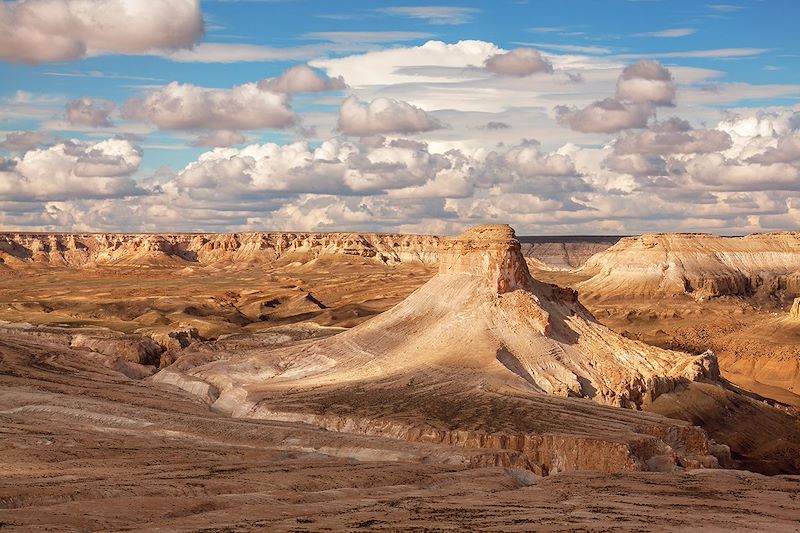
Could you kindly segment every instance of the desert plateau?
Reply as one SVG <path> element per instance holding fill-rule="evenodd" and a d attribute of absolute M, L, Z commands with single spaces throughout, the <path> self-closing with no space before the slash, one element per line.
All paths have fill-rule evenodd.
<path fill-rule="evenodd" d="M 339 0 L 0 0 L 0 533 L 500 532 L 627 533 L 658 532 L 800 532 L 800 53 L 798 0 Z"/>
<path fill-rule="evenodd" d="M 506 225 L 483 225 L 455 237 L 344 233 L 292 233 L 205 235 L 3 234 L 0 286 L 3 445 L 2 518 L 4 528 L 31 530 L 439 530 L 576 530 L 596 527 L 650 530 L 690 527 L 699 517 L 735 529 L 794 531 L 800 524 L 800 434 L 796 303 L 800 255 L 795 233 L 722 239 L 706 235 L 649 235 L 623 238 L 571 269 L 563 265 L 594 245 L 575 238 L 533 247 Z M 721 268 L 723 251 L 735 259 Z M 607 275 L 626 280 L 597 282 Z"/>

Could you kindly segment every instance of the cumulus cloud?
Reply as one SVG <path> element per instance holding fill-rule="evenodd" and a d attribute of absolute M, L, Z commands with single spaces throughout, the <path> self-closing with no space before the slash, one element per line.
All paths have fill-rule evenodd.
<path fill-rule="evenodd" d="M 490 121 L 485 124 L 479 126 L 479 129 L 492 130 L 499 130 L 510 129 L 511 127 L 510 125 L 504 122 L 500 121 Z"/>
<path fill-rule="evenodd" d="M 223 190 L 228 194 L 252 195 L 274 193 L 351 194 L 359 192 L 378 192 L 423 184 L 451 166 L 448 156 L 430 153 L 425 144 L 387 141 L 380 139 L 365 143 L 356 143 L 331 138 L 314 149 L 304 142 L 281 145 L 271 143 L 247 146 L 241 149 L 217 149 L 203 154 L 180 172 L 175 179 L 176 185 L 196 195 L 210 194 L 216 196 Z"/>
<path fill-rule="evenodd" d="M 718 152 L 726 150 L 732 146 L 732 141 L 729 134 L 724 131 L 700 129 L 702 130 L 664 131 L 645 131 L 626 134 L 617 139 L 614 145 L 614 152 L 622 155 L 629 154 L 643 154 L 656 155 L 702 153 Z"/>
<path fill-rule="evenodd" d="M 54 141 L 53 137 L 45 133 L 34 131 L 23 131 L 21 132 L 11 132 L 7 134 L 5 138 L 0 144 L 0 148 L 13 152 L 24 152 L 33 149 L 40 145 L 50 143 Z"/>
<path fill-rule="evenodd" d="M 365 136 L 388 133 L 408 133 L 429 131 L 442 128 L 442 124 L 423 110 L 406 102 L 398 100 L 385 98 L 378 98 L 367 104 L 360 102 L 356 96 L 350 96 L 340 105 L 338 124 L 340 130 L 349 135 Z"/>
<path fill-rule="evenodd" d="M 203 20 L 198 0 L 149 0 L 145 2 L 137 0 L 18 0 L 0 3 L 0 59 L 18 63 L 34 64 L 78 59 L 88 54 L 109 53 L 136 54 L 155 49 L 174 49 L 190 47 L 203 33 Z"/>
<path fill-rule="evenodd" d="M 558 122 L 574 130 L 589 133 L 613 133 L 628 129 L 645 128 L 649 120 L 655 113 L 654 106 L 674 106 L 675 90 L 672 74 L 657 61 L 640 61 L 626 67 L 617 79 L 616 96 L 594 102 L 583 108 L 564 106 L 556 106 L 555 111 Z M 676 126 L 668 123 L 665 127 Z"/>
<path fill-rule="evenodd" d="M 86 143 L 75 141 L 66 141 L 44 149 L 32 150 L 19 157 L 8 160 L 0 170 L 0 196 L 12 200 L 61 200 L 73 198 L 108 198 L 140 194 L 144 192 L 130 176 L 138 170 L 142 157 L 142 150 L 127 140 L 109 139 L 96 143 Z"/>
<path fill-rule="evenodd" d="M 763 152 L 755 155 L 749 158 L 748 162 L 764 164 L 787 163 L 800 163 L 800 133 L 795 133 L 779 138 L 775 147 L 769 148 Z"/>
<path fill-rule="evenodd" d="M 542 72 L 553 73 L 553 67 L 551 63 L 540 54 L 540 52 L 532 48 L 517 48 L 505 53 L 493 55 L 485 61 L 485 67 L 490 71 L 496 74 L 511 76 L 527 76 L 536 73 Z"/>
<path fill-rule="evenodd" d="M 465 40 L 450 44 L 440 41 L 431 40 L 419 46 L 393 48 L 336 58 L 319 59 L 309 62 L 312 67 L 324 69 L 331 76 L 342 76 L 351 86 L 358 87 L 376 85 L 382 86 L 408 82 L 454 81 L 438 73 L 450 69 L 477 69 L 491 56 L 503 53 L 502 49 L 490 42 L 471 40 Z M 407 69 L 436 65 L 437 73 L 423 74 L 416 72 L 407 75 Z"/>
<path fill-rule="evenodd" d="M 318 92 L 341 90 L 346 89 L 347 86 L 342 76 L 331 78 L 321 74 L 308 66 L 303 64 L 292 67 L 277 77 L 269 79 L 261 80 L 258 84 L 259 89 L 279 93 L 295 93 Z"/>
<path fill-rule="evenodd" d="M 637 176 L 657 176 L 666 174 L 666 161 L 661 157 L 657 155 L 644 155 L 640 154 L 622 155 L 611 154 L 603 163 L 605 167 L 615 172 Z"/>
<path fill-rule="evenodd" d="M 103 128 L 113 126 L 110 116 L 115 109 L 115 105 L 112 101 L 99 100 L 95 100 L 89 97 L 82 97 L 82 98 L 68 102 L 66 106 L 67 121 L 72 125 L 96 127 Z"/>
<path fill-rule="evenodd" d="M 649 119 L 654 115 L 653 107 L 642 104 L 630 104 L 622 102 L 614 98 L 608 98 L 595 102 L 584 108 L 580 109 L 574 107 L 556 106 L 556 117 L 559 123 L 577 131 L 588 133 L 613 133 L 626 129 L 646 127 Z"/>
<path fill-rule="evenodd" d="M 127 118 L 150 123 L 163 130 L 200 129 L 214 130 L 219 129 L 233 130 L 238 129 L 285 128 L 296 123 L 296 117 L 289 107 L 289 97 L 285 94 L 280 94 L 260 89 L 255 83 L 248 83 L 234 87 L 229 90 L 211 89 L 173 82 L 165 86 L 148 92 L 142 96 L 129 99 L 122 108 L 122 115 Z"/>
<path fill-rule="evenodd" d="M 192 144 L 192 146 L 219 147 L 228 147 L 233 145 L 245 143 L 246 141 L 246 137 L 237 131 L 229 130 L 218 130 L 199 136 Z"/>
<path fill-rule="evenodd" d="M 644 60 L 630 65 L 625 68 L 618 79 L 616 95 L 619 100 L 640 104 L 649 103 L 661 106 L 670 106 L 674 105 L 676 90 L 671 72 L 656 60 Z"/>
<path fill-rule="evenodd" d="M 742 162 L 729 159 L 718 153 L 698 155 L 686 163 L 686 173 L 695 183 L 715 189 L 727 191 L 800 190 L 800 169 L 785 163 L 777 163 L 765 165 Z"/>

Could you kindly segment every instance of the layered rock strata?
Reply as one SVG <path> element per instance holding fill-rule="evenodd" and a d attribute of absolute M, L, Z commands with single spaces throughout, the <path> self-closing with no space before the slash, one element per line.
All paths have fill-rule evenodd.
<path fill-rule="evenodd" d="M 79 267 L 103 265 L 150 265 L 173 266 L 234 264 L 267 262 L 293 254 L 303 254 L 313 257 L 330 254 L 353 255 L 370 258 L 389 263 L 409 262 L 436 263 L 438 238 L 429 236 L 364 233 L 252 233 L 218 234 L 59 234 L 7 233 L 0 235 L 0 262 L 10 267 L 23 267 L 27 265 L 43 265 Z"/>
<path fill-rule="evenodd" d="M 688 381 L 717 378 L 719 372 L 713 354 L 692 355 L 654 348 L 620 336 L 596 322 L 571 291 L 538 282 L 531 277 L 512 229 L 507 226 L 479 226 L 456 238 L 442 239 L 438 274 L 396 307 L 343 333 L 324 339 L 280 349 L 186 355 L 154 378 L 196 390 L 200 381 L 208 384 L 213 393 L 206 396 L 216 410 L 233 416 L 300 421 L 338 431 L 391 436 L 407 440 L 514 450 L 521 453 L 532 469 L 546 472 L 582 469 L 610 471 L 654 469 L 654 465 L 715 466 L 712 447 L 701 429 L 654 415 L 607 406 L 636 408 Z"/>
<path fill-rule="evenodd" d="M 438 259 L 438 244 L 441 237 L 409 234 L 341 233 L 262 233 L 209 234 L 66 234 L 10 233 L 0 234 L 0 264 L 19 269 L 31 265 L 39 266 L 84 267 L 108 265 L 151 265 L 166 266 L 215 265 L 231 263 L 269 262 L 294 253 L 314 257 L 333 254 L 362 256 L 386 263 L 417 263 L 434 264 Z M 552 268 L 566 269 L 579 267 L 592 255 L 611 246 L 618 239 L 611 237 L 528 237 L 521 245 L 523 256 L 539 261 Z"/>
<path fill-rule="evenodd" d="M 791 296 L 800 294 L 800 233 L 755 234 L 742 237 L 722 237 L 706 234 L 655 234 L 624 238 L 610 248 L 593 256 L 581 269 L 581 273 L 591 277 L 578 285 L 578 290 L 603 298 L 620 298 L 687 295 L 700 299 L 728 295 L 747 296 L 757 294 L 785 294 Z"/>

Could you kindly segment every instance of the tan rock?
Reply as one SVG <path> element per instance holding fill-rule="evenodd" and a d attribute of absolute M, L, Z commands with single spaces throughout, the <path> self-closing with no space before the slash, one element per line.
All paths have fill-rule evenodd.
<path fill-rule="evenodd" d="M 722 237 L 706 234 L 653 234 L 622 239 L 612 247 L 594 256 L 581 268 L 581 272 L 592 276 L 578 285 L 580 291 L 602 298 L 621 298 L 688 295 L 701 299 L 725 295 L 747 296 L 760 292 L 772 293 L 778 291 L 800 294 L 800 233 L 756 234 L 743 237 Z"/>
<path fill-rule="evenodd" d="M 195 368 L 184 358 L 177 367 L 158 373 L 154 379 L 175 384 L 190 383 L 193 390 L 203 381 L 221 393 L 212 406 L 216 411 L 239 416 L 308 423 L 333 431 L 386 436 L 416 442 L 445 443 L 456 446 L 512 450 L 521 454 L 535 471 L 595 469 L 609 471 L 648 469 L 647 459 L 662 454 L 695 466 L 710 464 L 709 444 L 702 430 L 662 418 L 600 405 L 636 408 L 688 381 L 719 376 L 713 353 L 698 356 L 658 349 L 623 337 L 598 323 L 571 292 L 532 279 L 510 226 L 478 226 L 458 237 L 441 240 L 439 274 L 395 307 L 343 333 L 316 341 L 269 350 L 252 349 L 219 356 L 215 362 L 201 356 Z M 663 458 L 652 462 L 659 469 L 666 469 Z"/>

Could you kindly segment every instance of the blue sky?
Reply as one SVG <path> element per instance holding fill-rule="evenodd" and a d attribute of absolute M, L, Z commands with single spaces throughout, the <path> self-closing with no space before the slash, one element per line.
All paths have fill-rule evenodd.
<path fill-rule="evenodd" d="M 3 1 L 0 12 L 0 125 L 0 223 L 12 228 L 126 230 L 361 229 L 452 232 L 472 223 L 506 219 L 527 233 L 590 233 L 699 230 L 727 233 L 794 228 L 800 221 L 797 178 L 800 156 L 794 157 L 800 99 L 800 49 L 795 29 L 800 3 L 788 0 L 704 2 L 658 0 L 441 2 L 175 1 L 100 0 L 88 10 L 86 0 L 67 0 L 66 19 L 51 0 Z M 325 89 L 280 91 L 263 88 L 297 65 L 308 65 Z M 62 26 L 39 37 L 41 21 L 51 18 Z M 489 59 L 505 56 L 495 69 Z"/>

